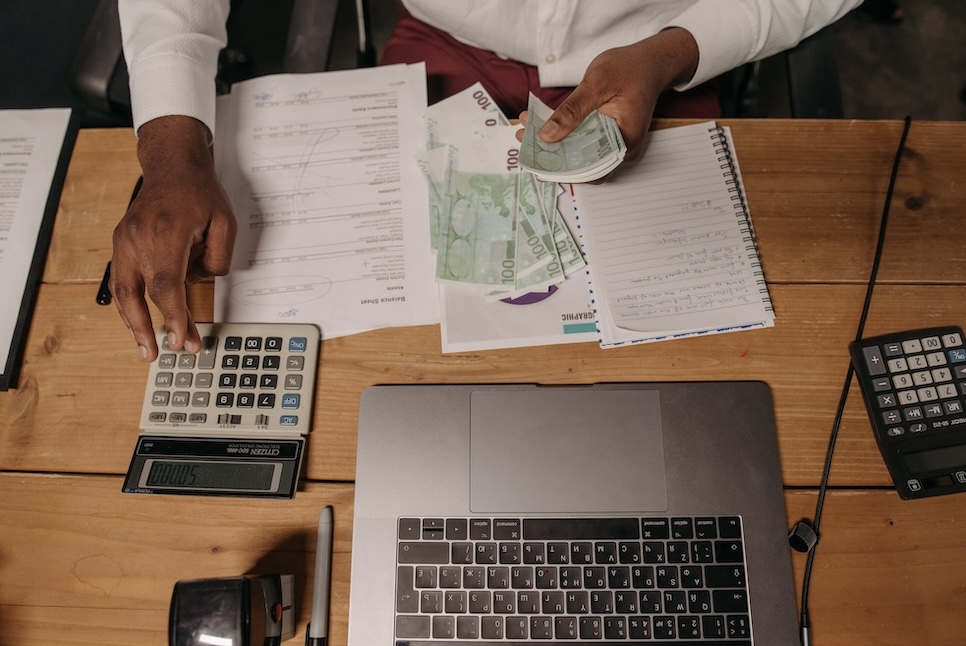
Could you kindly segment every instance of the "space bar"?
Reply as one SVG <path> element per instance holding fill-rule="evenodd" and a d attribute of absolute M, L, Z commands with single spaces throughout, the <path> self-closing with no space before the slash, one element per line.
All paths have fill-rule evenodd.
<path fill-rule="evenodd" d="M 751 646 L 751 640 L 738 640 L 666 641 L 662 640 L 656 641 L 651 640 L 643 641 L 626 641 L 622 639 L 606 641 L 574 641 L 581 646 L 603 646 L 604 644 L 626 646 Z M 416 641 L 396 640 L 396 646 L 439 646 L 443 643 L 447 646 L 535 646 L 539 644 L 548 642 L 536 641 L 490 641 L 482 640 L 460 641 Z"/>

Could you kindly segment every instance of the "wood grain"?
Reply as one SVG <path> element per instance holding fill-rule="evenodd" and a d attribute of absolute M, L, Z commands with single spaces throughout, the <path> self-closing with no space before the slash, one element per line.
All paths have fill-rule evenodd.
<path fill-rule="evenodd" d="M 773 394 L 789 523 L 812 515 L 832 422 L 848 366 L 847 344 L 854 338 L 872 261 L 901 122 L 739 120 L 723 122 L 731 127 L 776 316 L 775 328 L 607 350 L 592 343 L 448 354 L 440 352 L 439 326 L 388 329 L 323 341 L 303 487 L 294 500 L 279 502 L 123 495 L 119 489 L 133 449 L 147 372 L 114 309 L 96 305 L 93 299 L 111 253 L 111 231 L 124 211 L 139 173 L 133 133 L 125 129 L 81 131 L 68 172 L 18 387 L 0 397 L 0 644 L 24 646 L 55 644 L 164 644 L 170 590 L 177 579 L 270 570 L 296 573 L 300 601 L 297 641 L 304 635 L 318 509 L 335 504 L 336 520 L 331 644 L 346 646 L 352 508 L 358 397 L 367 386 L 386 383 L 495 382 L 583 383 L 612 381 L 757 380 L 767 382 Z M 966 631 L 966 508 L 960 495 L 901 502 L 892 489 L 854 383 L 844 413 L 812 583 L 811 614 L 815 645 L 961 645 Z M 879 281 L 872 300 L 866 335 L 966 321 L 966 227 L 961 226 L 966 194 L 966 124 L 914 122 L 897 179 Z M 189 304 L 197 320 L 212 319 L 213 282 L 190 288 Z M 791 558 L 800 588 L 805 558 L 795 553 Z M 663 120 L 658 128 L 685 123 Z"/>

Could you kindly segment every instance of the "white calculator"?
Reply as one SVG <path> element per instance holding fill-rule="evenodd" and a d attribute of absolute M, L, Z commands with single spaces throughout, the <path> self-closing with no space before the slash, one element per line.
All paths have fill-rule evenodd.
<path fill-rule="evenodd" d="M 165 329 L 157 330 L 159 357 L 151 364 L 142 407 L 140 425 L 141 431 L 122 490 L 131 493 L 180 494 L 292 498 L 297 486 L 305 440 L 311 427 L 320 340 L 319 328 L 310 324 L 198 323 L 203 348 L 196 354 L 169 348 Z"/>

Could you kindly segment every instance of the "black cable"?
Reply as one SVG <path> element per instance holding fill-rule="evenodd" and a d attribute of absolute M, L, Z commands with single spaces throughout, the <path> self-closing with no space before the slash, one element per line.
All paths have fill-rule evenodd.
<path fill-rule="evenodd" d="M 890 209 L 901 158 L 911 123 L 911 118 L 907 115 L 895 155 L 881 219 L 878 239 L 862 311 L 856 333 L 855 341 L 861 340 L 869 311 L 885 240 Z M 818 536 L 830 472 L 833 455 L 854 371 L 850 361 L 841 393 L 829 440 L 812 526 L 814 532 Z M 800 624 L 801 644 L 805 646 L 810 645 L 808 610 L 808 600 L 811 574 L 813 567 L 817 544 L 808 551 L 803 578 Z"/>

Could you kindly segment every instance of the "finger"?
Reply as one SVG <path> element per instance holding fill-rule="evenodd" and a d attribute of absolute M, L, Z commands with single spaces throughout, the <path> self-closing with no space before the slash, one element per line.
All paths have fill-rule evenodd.
<path fill-rule="evenodd" d="M 189 330 L 186 285 L 186 277 L 189 261 L 189 252 L 186 248 L 180 252 L 166 255 L 158 254 L 160 264 L 144 274 L 148 295 L 161 313 L 167 333 L 167 341 L 170 348 L 176 350 L 182 349 Z"/>
<path fill-rule="evenodd" d="M 115 255 L 112 261 L 111 277 L 109 283 L 113 299 L 122 320 L 138 347 L 140 356 L 144 361 L 153 361 L 157 356 L 158 350 L 149 308 L 144 296 L 144 284 L 139 273 L 128 270 L 129 265 Z"/>
<path fill-rule="evenodd" d="M 602 102 L 597 99 L 597 95 L 589 90 L 586 85 L 582 83 L 576 87 L 572 93 L 559 105 L 539 131 L 538 136 L 544 141 L 551 143 L 559 141 L 569 134 L 593 112 Z"/>

